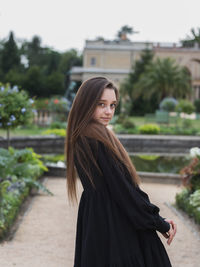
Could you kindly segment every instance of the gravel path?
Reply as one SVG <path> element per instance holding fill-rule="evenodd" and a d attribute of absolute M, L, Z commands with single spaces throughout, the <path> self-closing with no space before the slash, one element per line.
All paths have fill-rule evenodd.
<path fill-rule="evenodd" d="M 70 206 L 67 199 L 66 190 L 66 180 L 62 178 L 51 178 L 45 177 L 44 183 L 54 194 L 54 196 L 49 196 L 41 192 L 30 201 L 28 208 L 24 214 L 12 241 L 6 241 L 0 244 L 0 267 L 11 267 L 15 266 L 22 267 L 73 267 L 73 263 L 75 240 L 76 220 L 77 216 L 78 206 Z M 177 214 L 172 206 L 176 192 L 181 189 L 174 185 L 166 185 L 147 183 L 143 183 L 140 187 L 147 192 L 152 202 L 160 207 L 160 214 L 164 217 L 174 219 L 178 226 L 178 231 L 175 240 L 168 246 L 164 237 L 160 233 L 159 235 L 163 242 L 166 248 L 172 263 L 173 267 L 200 267 L 200 232 L 194 231 L 193 224 L 184 219 L 179 213 Z M 79 182 L 78 186 L 79 190 L 79 199 L 83 188 Z"/>

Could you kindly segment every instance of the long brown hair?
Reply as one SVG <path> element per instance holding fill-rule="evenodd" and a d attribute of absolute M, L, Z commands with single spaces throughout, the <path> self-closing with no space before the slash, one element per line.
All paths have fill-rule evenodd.
<path fill-rule="evenodd" d="M 91 161 L 99 168 L 87 141 L 87 137 L 90 137 L 103 143 L 111 152 L 115 161 L 120 160 L 127 168 L 131 175 L 132 181 L 135 185 L 139 183 L 139 178 L 133 165 L 126 151 L 114 133 L 109 130 L 103 125 L 93 120 L 93 115 L 96 108 L 105 88 L 111 89 L 115 91 L 117 102 L 119 101 L 119 94 L 117 89 L 113 83 L 104 77 L 94 77 L 83 82 L 78 91 L 73 102 L 68 118 L 65 146 L 65 151 L 67 170 L 67 186 L 68 196 L 70 200 L 77 199 L 76 183 L 77 179 L 77 174 L 74 162 L 74 154 L 76 156 L 82 168 L 83 168 L 92 184 L 95 187 L 90 171 L 90 167 L 89 166 Z M 84 149 L 83 151 L 79 145 L 79 139 L 84 145 Z M 86 162 L 89 157 L 90 162 Z"/>

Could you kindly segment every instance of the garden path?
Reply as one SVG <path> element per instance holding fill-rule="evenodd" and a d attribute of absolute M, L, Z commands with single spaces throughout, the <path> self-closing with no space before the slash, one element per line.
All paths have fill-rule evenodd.
<path fill-rule="evenodd" d="M 73 267 L 73 263 L 75 240 L 76 221 L 77 217 L 78 206 L 69 205 L 66 193 L 66 180 L 62 178 L 45 177 L 44 183 L 54 194 L 54 196 L 49 196 L 41 192 L 30 200 L 28 208 L 24 214 L 12 241 L 5 241 L 0 244 L 0 266 L 5 267 L 11 267 L 15 266 L 24 267 Z M 180 191 L 180 187 L 173 185 L 146 183 L 141 184 L 142 189 L 147 192 L 152 202 L 160 207 L 160 212 L 161 216 L 173 219 L 177 223 L 178 229 L 177 234 L 173 242 L 168 246 L 164 237 L 159 232 L 159 235 L 163 242 L 166 248 L 172 263 L 173 267 L 200 267 L 200 255 L 199 251 L 200 245 L 200 233 L 194 232 L 193 224 L 184 219 L 184 217 L 175 211 L 171 204 L 173 203 L 176 192 Z M 78 182 L 78 196 L 80 197 L 82 190 L 82 186 Z"/>

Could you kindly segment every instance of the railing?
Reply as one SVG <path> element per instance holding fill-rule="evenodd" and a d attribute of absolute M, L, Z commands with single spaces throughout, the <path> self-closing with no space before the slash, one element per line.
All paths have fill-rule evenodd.
<path fill-rule="evenodd" d="M 36 110 L 33 122 L 35 124 L 42 126 L 50 125 L 52 121 L 52 113 L 48 110 Z"/>

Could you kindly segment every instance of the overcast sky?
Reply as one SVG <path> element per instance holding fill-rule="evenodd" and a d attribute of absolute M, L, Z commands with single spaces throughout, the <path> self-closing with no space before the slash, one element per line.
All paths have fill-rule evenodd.
<path fill-rule="evenodd" d="M 65 51 L 71 48 L 82 50 L 86 39 L 94 39 L 98 36 L 102 36 L 106 39 L 114 39 L 118 30 L 124 25 L 129 25 L 140 33 L 130 36 L 130 40 L 135 41 L 172 42 L 178 42 L 189 34 L 192 27 L 196 29 L 200 26 L 200 0 L 132 0 L 64 0 L 0 0 L 0 39 L 7 37 L 10 31 L 14 31 L 16 37 L 18 38 L 30 40 L 33 35 L 39 35 L 42 39 L 42 44 L 46 45 L 59 51 Z"/>

